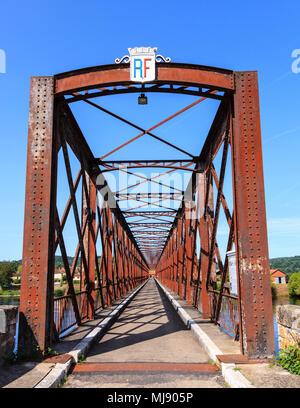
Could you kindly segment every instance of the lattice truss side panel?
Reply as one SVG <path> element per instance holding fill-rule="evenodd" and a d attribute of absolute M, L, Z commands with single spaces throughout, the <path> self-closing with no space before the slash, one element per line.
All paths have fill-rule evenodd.
<path fill-rule="evenodd" d="M 229 276 L 229 268 L 228 255 L 234 248 L 233 202 L 232 197 L 233 188 L 232 183 L 230 150 L 232 126 L 229 105 L 228 103 L 225 110 L 222 105 L 217 116 L 222 116 L 222 124 L 215 144 L 211 145 L 204 163 L 199 166 L 199 172 L 191 178 L 190 189 L 186 193 L 176 226 L 172 231 L 159 263 L 158 270 L 162 280 L 166 285 L 189 303 L 197 307 L 203 314 L 222 326 L 234 337 L 238 339 L 239 327 L 238 291 L 232 292 Z M 237 276 L 235 271 L 233 277 L 236 283 Z M 226 198 L 227 194 L 230 198 L 229 203 Z M 187 200 L 190 194 L 191 201 Z M 221 246 L 217 240 L 221 241 Z"/>
<path fill-rule="evenodd" d="M 62 256 L 64 277 L 67 281 L 63 296 L 56 297 L 54 301 L 54 312 L 56 329 L 59 335 L 89 319 L 93 319 L 97 312 L 110 305 L 116 299 L 124 295 L 143 281 L 147 276 L 147 267 L 141 258 L 127 232 L 116 208 L 110 208 L 109 201 L 103 198 L 97 187 L 97 174 L 92 174 L 90 169 L 94 159 L 85 153 L 88 149 L 70 110 L 64 105 L 61 112 L 60 123 L 60 136 L 62 159 L 62 170 L 67 176 L 67 191 L 69 195 L 61 217 L 56 212 L 56 248 Z M 77 246 L 72 248 L 72 252 L 67 253 L 64 235 L 64 229 L 71 217 L 73 222 L 73 234 L 69 229 L 68 234 L 74 237 L 72 244 L 77 240 Z M 72 172 L 72 163 L 76 170 Z M 73 174 L 77 174 L 75 178 Z"/>

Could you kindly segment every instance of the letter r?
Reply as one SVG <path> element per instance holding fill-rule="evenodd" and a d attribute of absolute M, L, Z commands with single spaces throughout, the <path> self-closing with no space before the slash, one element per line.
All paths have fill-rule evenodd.
<path fill-rule="evenodd" d="M 142 60 L 137 58 L 135 58 L 134 61 L 134 78 L 136 78 L 136 70 L 139 70 L 140 72 L 140 78 L 143 79 L 142 68 Z M 139 67 L 137 64 L 139 61 Z"/>

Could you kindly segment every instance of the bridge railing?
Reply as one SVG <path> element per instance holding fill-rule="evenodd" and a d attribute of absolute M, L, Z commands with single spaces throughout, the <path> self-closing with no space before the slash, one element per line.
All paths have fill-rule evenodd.
<path fill-rule="evenodd" d="M 238 297 L 230 294 L 223 293 L 222 298 L 220 311 L 216 323 L 228 332 L 234 337 L 236 338 L 238 334 L 239 322 L 239 316 Z M 210 305 L 211 311 L 216 311 L 217 304 L 219 295 L 219 292 L 211 290 L 209 293 Z M 214 316 L 211 317 L 214 318 Z"/>
<path fill-rule="evenodd" d="M 61 296 L 54 299 L 54 321 L 58 335 L 60 335 L 76 325 L 76 318 L 72 302 L 72 298 L 70 294 L 65 296 Z M 87 291 L 83 291 L 76 294 L 76 298 L 82 320 L 87 318 L 88 307 L 87 296 Z"/>
<path fill-rule="evenodd" d="M 75 314 L 71 294 L 54 298 L 54 322 L 57 334 L 60 336 L 65 334 L 72 329 L 77 327 L 76 315 Z M 95 315 L 110 305 L 109 299 L 111 295 L 107 287 L 107 286 L 95 288 L 92 292 L 92 296 L 94 300 L 94 309 Z M 80 316 L 81 322 L 88 321 L 88 306 L 89 304 L 87 291 L 81 291 L 75 294 Z M 131 282 L 129 287 L 133 288 L 137 285 L 141 284 L 148 276 L 142 276 L 136 278 Z M 122 284 L 115 284 L 115 290 L 117 294 L 117 285 L 120 289 Z"/>
<path fill-rule="evenodd" d="M 218 308 L 218 301 L 220 292 L 216 290 L 208 290 L 211 315 L 211 319 L 232 336 L 236 339 L 238 337 L 239 321 L 239 315 L 238 296 L 227 293 L 222 293 L 221 304 L 219 313 L 217 312 Z M 194 284 L 194 291 L 195 301 L 194 305 L 202 314 L 202 301 L 201 296 L 202 292 L 201 289 L 201 285 L 195 286 Z M 218 315 L 216 318 L 216 313 Z"/>

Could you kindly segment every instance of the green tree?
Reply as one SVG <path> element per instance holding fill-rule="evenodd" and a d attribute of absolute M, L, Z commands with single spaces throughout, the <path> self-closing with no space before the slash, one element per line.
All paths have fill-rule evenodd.
<path fill-rule="evenodd" d="M 17 273 L 18 265 L 19 267 L 19 262 L 14 260 L 10 262 L 12 273 L 15 274 Z"/>
<path fill-rule="evenodd" d="M 273 300 L 277 299 L 277 295 L 276 286 L 274 282 L 273 281 L 272 276 L 270 280 L 271 282 L 271 288 L 272 298 Z"/>
<path fill-rule="evenodd" d="M 17 270 L 16 274 L 19 276 L 21 276 L 22 270 L 22 264 L 19 264 Z"/>
<path fill-rule="evenodd" d="M 300 297 L 300 272 L 296 272 L 298 273 L 293 273 L 290 277 L 288 284 L 289 294 L 292 297 Z"/>
<path fill-rule="evenodd" d="M 276 258 L 270 259 L 270 266 L 273 270 L 278 268 L 282 270 L 283 272 L 288 273 L 294 273 L 298 271 L 299 271 L 300 265 L 300 255 L 292 257 Z"/>
<path fill-rule="evenodd" d="M 15 265 L 12 263 L 7 261 L 3 261 L 0 265 L 0 285 L 4 291 L 5 290 L 10 289 L 12 281 L 11 277 L 15 271 Z"/>

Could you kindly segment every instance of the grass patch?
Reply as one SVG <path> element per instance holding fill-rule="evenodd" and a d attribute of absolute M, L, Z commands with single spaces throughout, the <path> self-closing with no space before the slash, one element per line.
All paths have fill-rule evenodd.
<path fill-rule="evenodd" d="M 20 294 L 20 290 L 6 289 L 8 290 L 0 290 L 0 295 L 9 296 L 19 296 Z"/>
<path fill-rule="evenodd" d="M 294 375 L 300 375 L 300 350 L 297 345 L 293 345 L 295 346 L 290 346 L 284 349 L 285 350 L 280 350 L 279 355 L 276 361 L 276 365 L 284 368 Z"/>
<path fill-rule="evenodd" d="M 82 363 L 85 359 L 85 357 L 83 353 L 80 353 L 78 357 L 78 363 Z"/>

